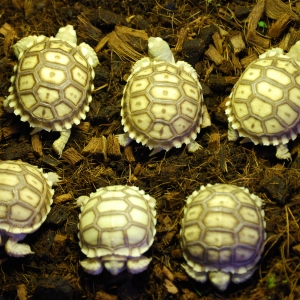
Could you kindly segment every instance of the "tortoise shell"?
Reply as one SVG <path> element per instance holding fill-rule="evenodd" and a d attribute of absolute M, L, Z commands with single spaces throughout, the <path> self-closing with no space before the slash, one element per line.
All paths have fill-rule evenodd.
<path fill-rule="evenodd" d="M 147 195 L 136 187 L 124 186 L 108 186 L 97 190 L 96 192 L 91 194 L 80 215 L 80 220 L 78 225 L 79 231 L 78 235 L 79 239 L 79 243 L 82 251 L 88 257 L 103 257 L 108 255 L 113 260 L 113 256 L 134 257 L 139 257 L 143 253 L 149 249 L 153 242 L 156 231 L 155 228 L 156 221 L 155 216 L 155 199 Z"/>
<path fill-rule="evenodd" d="M 2 161 L 0 164 L 0 230 L 4 231 L 8 234 L 14 234 L 31 233 L 37 230 L 45 220 L 50 210 L 50 207 L 53 201 L 52 198 L 54 191 L 52 188 L 52 182 L 47 181 L 47 174 L 43 174 L 42 169 L 38 169 L 37 167 L 24 162 L 14 161 Z"/>
<path fill-rule="evenodd" d="M 208 275 L 210 279 L 219 289 L 224 290 L 231 280 L 236 283 L 244 281 L 250 277 L 256 269 L 256 265 L 260 258 L 264 248 L 264 241 L 266 237 L 264 217 L 264 213 L 261 208 L 262 202 L 260 198 L 249 193 L 248 189 L 226 184 L 211 185 L 203 186 L 188 197 L 182 221 L 181 236 L 181 244 L 183 251 L 183 255 L 187 263 L 184 267 L 187 272 L 192 278 L 202 282 L 206 281 Z"/>
<path fill-rule="evenodd" d="M 288 56 L 283 54 L 281 49 L 272 49 L 262 55 L 256 60 L 250 64 L 235 85 L 233 91 L 230 96 L 230 100 L 226 103 L 227 107 L 226 112 L 229 122 L 233 129 L 237 130 L 239 135 L 248 138 L 255 144 L 271 145 L 286 144 L 290 139 L 294 140 L 300 131 L 300 62 Z"/>
<path fill-rule="evenodd" d="M 22 121 L 28 121 L 32 127 L 38 127 L 50 131 L 50 130 L 61 131 L 65 129 L 70 129 L 73 123 L 78 124 L 89 109 L 88 105 L 91 100 L 91 92 L 93 89 L 92 81 L 94 76 L 93 68 L 81 52 L 79 48 L 65 41 L 54 38 L 47 38 L 44 36 L 39 36 L 36 43 L 23 52 L 20 53 L 19 62 L 15 68 L 15 74 L 11 80 L 13 84 L 10 89 L 9 106 L 13 108 L 15 114 L 20 115 Z"/>
<path fill-rule="evenodd" d="M 201 128 L 203 109 L 203 102 L 202 89 L 194 69 L 186 63 L 174 63 L 163 61 L 148 61 L 146 60 L 137 67 L 133 69 L 123 93 L 121 114 L 124 127 L 124 131 L 128 133 L 131 138 L 147 146 L 151 149 L 156 147 L 168 150 L 173 147 L 180 147 L 184 143 L 188 144 L 195 139 Z"/>

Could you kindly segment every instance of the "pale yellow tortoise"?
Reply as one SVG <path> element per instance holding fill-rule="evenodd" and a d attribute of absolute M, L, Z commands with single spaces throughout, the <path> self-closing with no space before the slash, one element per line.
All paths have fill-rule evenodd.
<path fill-rule="evenodd" d="M 264 243 L 266 236 L 265 229 L 264 212 L 261 207 L 263 201 L 256 195 L 249 193 L 248 189 L 226 184 L 209 185 L 201 187 L 199 191 L 194 191 L 187 199 L 181 230 L 181 244 L 183 251 L 183 255 L 187 263 L 183 266 L 187 273 L 197 281 L 204 282 L 208 279 L 220 290 L 225 290 L 230 282 L 239 283 L 244 281 L 251 277 L 256 269 L 264 248 Z"/>
<path fill-rule="evenodd" d="M 21 117 L 21 121 L 28 121 L 30 126 L 35 128 L 31 134 L 33 134 L 43 129 L 49 131 L 59 131 L 62 135 L 54 142 L 53 148 L 60 156 L 70 136 L 72 124 L 79 124 L 81 119 L 86 119 L 86 114 L 89 110 L 89 104 L 92 100 L 91 94 L 94 88 L 93 81 L 95 74 L 93 69 L 99 62 L 95 52 L 87 43 L 82 43 L 78 46 L 76 45 L 77 41 L 76 32 L 70 24 L 65 27 L 60 28 L 55 37 L 47 37 L 43 35 L 26 37 L 17 42 L 13 47 L 15 54 L 18 58 L 19 62 L 14 68 L 15 73 L 11 78 L 12 85 L 9 89 L 10 94 L 4 102 L 4 106 L 9 112 L 13 112 Z"/>
<path fill-rule="evenodd" d="M 299 52 L 300 42 L 297 42 L 286 55 L 281 48 L 276 48 L 272 49 L 259 56 L 259 58 L 250 64 L 235 85 L 233 91 L 230 96 L 230 100 L 226 104 L 227 106 L 226 113 L 228 117 L 229 125 L 228 136 L 229 140 L 237 140 L 239 136 L 245 137 L 242 142 L 246 142 L 251 141 L 256 144 L 269 145 L 275 145 L 277 149 L 276 157 L 280 159 L 292 159 L 287 146 L 288 141 L 295 139 L 300 131 L 300 67 Z"/>
<path fill-rule="evenodd" d="M 19 244 L 18 242 L 24 239 L 27 234 L 32 233 L 38 229 L 45 220 L 50 210 L 50 207 L 53 201 L 52 199 L 54 192 L 52 185 L 57 183 L 59 178 L 57 174 L 51 172 L 45 174 L 42 170 L 37 167 L 24 162 L 16 161 L 0 161 L 0 246 L 5 245 L 5 249 L 8 255 L 18 257 L 33 253 L 28 245 L 23 243 Z"/>
<path fill-rule="evenodd" d="M 184 142 L 187 145 L 188 151 L 193 152 L 201 148 L 195 140 L 202 127 L 210 126 L 210 119 L 203 101 L 202 88 L 198 80 L 198 76 L 194 68 L 186 62 L 182 61 L 175 62 L 174 57 L 168 44 L 159 37 L 150 37 L 148 41 L 148 50 L 149 56 L 137 61 L 132 68 L 132 72 L 124 89 L 121 106 L 122 106 L 121 112 L 123 128 L 126 134 L 119 135 L 119 140 L 121 145 L 126 146 L 133 139 L 137 142 L 142 144 L 153 150 L 150 155 L 152 155 L 162 150 L 168 150 L 173 147 L 180 148 Z"/>
<path fill-rule="evenodd" d="M 95 193 L 91 193 L 89 197 L 85 196 L 78 197 L 77 204 L 81 207 L 81 214 L 79 215 L 78 234 L 81 251 L 88 257 L 80 262 L 85 272 L 95 275 L 100 274 L 105 267 L 111 274 L 116 275 L 126 269 L 133 274 L 139 273 L 145 270 L 152 259 L 141 255 L 148 250 L 154 241 L 156 220 L 155 199 L 136 187 L 118 185 L 116 186 L 110 186 L 98 189 Z"/>

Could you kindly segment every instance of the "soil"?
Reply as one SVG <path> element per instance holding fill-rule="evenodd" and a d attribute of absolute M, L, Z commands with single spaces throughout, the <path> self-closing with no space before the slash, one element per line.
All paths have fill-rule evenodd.
<path fill-rule="evenodd" d="M 78 2 L 70 0 L 2 0 L 0 4 L 0 83 L 2 100 L 9 95 L 10 78 L 17 61 L 11 46 L 26 35 L 39 35 L 54 36 L 61 26 L 72 24 L 77 31 L 79 44 L 84 41 L 96 49 L 101 65 L 95 68 L 95 91 L 87 118 L 78 126 L 73 126 L 71 137 L 62 156 L 58 157 L 51 147 L 59 133 L 42 131 L 34 136 L 30 136 L 31 128 L 18 117 L 1 109 L 0 114 L 1 131 L 0 160 L 19 159 L 43 168 L 45 172 L 55 171 L 63 178 L 55 190 L 54 203 L 46 221 L 36 233 L 27 235 L 24 241 L 30 245 L 35 254 L 20 258 L 9 257 L 0 247 L 0 299 L 190 299 L 283 299 L 287 300 L 300 299 L 299 277 L 300 273 L 300 242 L 299 219 L 300 212 L 299 181 L 300 177 L 299 138 L 289 144 L 292 161 L 277 160 L 274 146 L 255 146 L 251 143 L 228 142 L 227 137 L 227 119 L 224 112 L 225 102 L 239 76 L 251 61 L 271 47 L 281 47 L 287 52 L 293 40 L 298 39 L 300 2 L 264 0 L 254 1 L 189 0 L 185 1 L 89 0 Z M 135 142 L 124 148 L 118 145 L 115 135 L 122 132 L 120 109 L 122 92 L 134 61 L 147 55 L 147 36 L 162 36 L 174 51 L 176 60 L 184 60 L 192 64 L 196 69 L 203 87 L 204 97 L 212 123 L 210 127 L 202 129 L 196 140 L 202 145 L 203 149 L 193 154 L 188 153 L 185 146 L 151 156 L 148 148 Z M 226 292 L 220 292 L 209 283 L 199 283 L 188 277 L 181 266 L 184 262 L 180 245 L 180 224 L 186 197 L 208 183 L 227 183 L 246 187 L 264 200 L 267 237 L 264 252 L 253 277 L 240 285 L 230 284 Z M 86 274 L 78 262 L 85 257 L 78 246 L 77 229 L 79 209 L 76 205 L 76 197 L 87 195 L 101 187 L 114 184 L 134 185 L 144 190 L 157 200 L 157 233 L 153 246 L 144 254 L 153 259 L 145 273 L 133 275 L 125 271 L 115 277 L 106 271 L 96 276 Z M 105 139 L 108 145 L 107 151 L 102 147 Z"/>

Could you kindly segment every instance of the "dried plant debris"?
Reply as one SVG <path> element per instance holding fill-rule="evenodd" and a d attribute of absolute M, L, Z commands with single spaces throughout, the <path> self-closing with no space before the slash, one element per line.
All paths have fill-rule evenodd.
<path fill-rule="evenodd" d="M 202 299 L 255 300 L 259 299 L 292 300 L 300 299 L 299 277 L 300 255 L 299 217 L 300 213 L 300 141 L 299 137 L 288 143 L 291 161 L 277 160 L 274 147 L 227 141 L 228 122 L 225 111 L 228 98 L 244 70 L 263 53 L 272 48 L 281 48 L 286 54 L 300 37 L 299 22 L 300 5 L 298 1 L 280 0 L 237 1 L 210 0 L 170 1 L 160 0 L 132 1 L 1 0 L 0 5 L 0 127 L 0 160 L 19 160 L 43 168 L 45 173 L 54 172 L 61 176 L 54 193 L 50 214 L 38 230 L 28 235 L 21 243 L 28 244 L 34 253 L 22 258 L 11 257 L 0 246 L 0 298 L 6 300 L 25 299 L 159 299 Z M 9 95 L 10 80 L 18 61 L 11 47 L 22 38 L 32 35 L 55 36 L 59 28 L 71 24 L 77 32 L 78 44 L 85 42 L 95 50 L 100 63 L 95 69 L 93 99 L 84 121 L 75 127 L 60 158 L 53 150 L 52 145 L 60 133 L 42 131 L 32 135 L 30 125 L 4 109 L 3 103 Z M 263 200 L 267 237 L 261 259 L 251 279 L 239 284 L 230 284 L 225 292 L 218 291 L 209 282 L 202 284 L 190 278 L 182 266 L 184 261 L 180 232 L 187 197 L 204 185 L 217 183 L 243 186 Z M 121 100 L 126 82 L 136 61 L 148 55 L 148 37 L 160 37 L 168 43 L 176 61 L 184 61 L 192 65 L 202 86 L 203 96 L 212 125 L 202 129 L 195 139 L 204 148 L 190 155 L 185 145 L 149 156 L 150 150 L 135 141 L 125 147 L 120 147 L 117 136 L 124 133 L 121 118 Z M 152 246 L 144 255 L 151 260 L 147 270 L 137 275 L 124 271 L 114 276 L 104 269 L 101 274 L 94 276 L 85 273 L 79 262 L 85 258 L 79 247 L 78 224 L 80 211 L 75 202 L 80 196 L 89 195 L 98 189 L 114 185 L 136 186 L 156 201 L 156 233 Z"/>

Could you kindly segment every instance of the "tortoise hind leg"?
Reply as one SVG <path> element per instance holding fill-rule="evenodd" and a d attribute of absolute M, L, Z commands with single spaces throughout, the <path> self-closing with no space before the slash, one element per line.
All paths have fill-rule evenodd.
<path fill-rule="evenodd" d="M 12 237 L 9 237 L 6 243 L 5 244 L 5 248 L 6 252 L 9 256 L 18 257 L 22 257 L 28 254 L 32 254 L 35 252 L 32 252 L 30 246 L 26 244 L 18 244 L 18 241 L 22 240 L 25 238 L 26 234 L 17 234 Z"/>
<path fill-rule="evenodd" d="M 60 136 L 53 144 L 53 148 L 56 153 L 57 153 L 60 157 L 64 149 L 67 142 L 68 141 L 71 134 L 71 130 L 69 128 L 68 130 L 64 130 L 60 132 Z"/>

